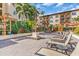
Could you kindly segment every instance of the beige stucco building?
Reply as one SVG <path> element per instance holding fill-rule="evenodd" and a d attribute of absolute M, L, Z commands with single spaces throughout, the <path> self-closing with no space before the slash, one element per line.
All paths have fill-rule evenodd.
<path fill-rule="evenodd" d="M 66 11 L 58 13 L 47 15 L 42 16 L 43 20 L 46 21 L 44 20 L 48 21 L 48 23 L 53 25 L 60 24 L 61 22 L 61 24 L 67 21 L 72 22 L 73 22 L 73 18 L 75 18 L 79 16 L 79 9 L 75 9 L 75 10 Z"/>
<path fill-rule="evenodd" d="M 6 14 L 6 13 L 12 16 L 12 18 L 18 19 L 18 17 L 16 13 L 16 11 L 15 4 L 11 3 L 12 4 L 4 3 L 0 3 L 0 16 L 2 16 Z"/>

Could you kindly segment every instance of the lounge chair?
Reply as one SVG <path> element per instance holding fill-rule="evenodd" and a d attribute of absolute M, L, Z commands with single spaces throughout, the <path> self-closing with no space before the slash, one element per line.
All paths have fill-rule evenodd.
<path fill-rule="evenodd" d="M 52 40 L 49 40 L 47 43 L 47 48 L 52 48 L 52 47 L 56 49 L 57 50 L 61 48 L 62 51 L 65 51 L 63 52 L 67 54 L 67 48 L 65 48 L 69 42 L 71 38 L 72 34 L 71 32 L 69 35 L 68 33 L 67 37 L 66 35 L 63 40 L 58 40 L 60 39 L 56 40 L 58 39 L 54 40 L 56 39 Z"/>
<path fill-rule="evenodd" d="M 69 32 L 63 32 L 59 34 L 52 35 L 53 39 L 56 39 L 54 38 L 59 39 L 59 38 L 62 39 L 67 35 L 70 33 Z"/>
<path fill-rule="evenodd" d="M 63 34 L 59 35 L 53 35 L 52 38 L 49 39 L 53 40 L 64 40 L 65 38 L 69 33 L 65 32 Z"/>
<path fill-rule="evenodd" d="M 45 48 L 41 48 L 40 50 L 36 52 L 37 55 L 46 56 L 68 56 L 68 55 L 61 53 L 57 51 L 55 51 L 51 49 Z M 75 48 L 70 55 L 71 56 L 79 56 L 79 50 L 78 52 L 79 48 L 79 42 L 78 42 Z"/>
<path fill-rule="evenodd" d="M 73 47 L 72 46 L 68 44 L 71 38 L 72 33 L 70 33 L 70 34 L 65 36 L 63 40 L 56 40 L 58 39 L 54 40 L 56 39 L 49 41 L 48 42 L 47 48 L 48 47 L 52 48 L 52 47 L 56 49 L 57 50 L 62 50 L 60 51 L 66 54 L 69 54 L 67 53 L 72 51 Z M 72 49 L 70 49 L 71 47 Z"/>
<path fill-rule="evenodd" d="M 71 56 L 79 56 L 79 41 L 76 46 L 74 51 L 72 52 Z"/>
<path fill-rule="evenodd" d="M 65 36 L 63 39 L 64 40 L 57 39 L 53 39 L 48 41 L 47 44 L 49 45 L 46 45 L 51 47 L 53 45 L 59 45 L 66 46 L 69 42 L 71 38 L 72 34 L 71 32 L 70 34 Z"/>

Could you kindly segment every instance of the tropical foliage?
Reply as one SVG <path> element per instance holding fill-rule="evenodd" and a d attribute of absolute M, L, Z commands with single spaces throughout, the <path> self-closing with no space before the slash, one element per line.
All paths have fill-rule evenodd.
<path fill-rule="evenodd" d="M 38 12 L 35 6 L 32 5 L 27 3 L 18 3 L 16 5 L 16 9 L 18 16 L 19 14 L 19 19 L 21 16 L 23 20 L 26 19 L 35 20 L 36 16 L 37 16 Z"/>
<path fill-rule="evenodd" d="M 79 34 L 79 26 L 78 26 L 74 29 L 74 33 Z"/>
<path fill-rule="evenodd" d="M 33 28 L 35 28 L 36 24 L 35 24 L 37 20 L 37 17 L 39 13 L 35 6 L 31 4 L 25 3 L 18 3 L 17 2 L 16 7 L 17 14 L 22 21 L 21 22 L 23 28 L 25 28 L 25 32 L 27 29 L 28 32 L 32 31 Z"/>
<path fill-rule="evenodd" d="M 31 5 L 33 4 L 25 3 L 17 3 L 15 4 L 16 10 L 16 14 L 20 17 L 18 18 L 22 20 L 20 21 L 18 21 L 12 22 L 11 29 L 12 27 L 12 33 L 15 34 L 19 33 L 32 32 L 32 31 L 36 26 L 36 19 L 39 13 L 35 6 Z M 7 33 L 7 35 L 9 31 L 10 33 L 10 22 L 8 20 L 7 25 L 8 23 L 7 30 L 8 30 Z M 45 13 L 41 11 L 40 13 L 42 14 Z M 1 33 L 2 33 L 2 32 L 1 31 Z"/>
<path fill-rule="evenodd" d="M 29 21 L 21 21 L 13 22 L 12 25 L 12 32 L 13 34 L 22 33 L 32 32 L 33 29 L 36 23 L 36 22 L 32 20 L 27 20 Z"/>

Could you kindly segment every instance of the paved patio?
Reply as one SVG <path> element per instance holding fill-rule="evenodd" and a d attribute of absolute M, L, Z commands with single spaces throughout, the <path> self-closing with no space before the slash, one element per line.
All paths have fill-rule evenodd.
<path fill-rule="evenodd" d="M 42 47 L 46 47 L 46 43 L 48 39 L 32 40 L 34 39 L 28 38 L 27 36 L 25 37 L 14 39 L 10 39 L 0 40 L 0 57 L 1 55 L 4 56 L 34 56 L 37 51 Z"/>
<path fill-rule="evenodd" d="M 46 47 L 46 42 L 50 39 L 48 38 L 53 36 L 49 33 L 48 34 L 42 33 L 44 34 L 39 34 L 43 37 L 45 37 L 39 40 L 35 40 L 26 35 L 26 36 L 18 38 L 10 39 L 5 39 L 3 40 L 4 39 L 0 40 L 0 56 L 37 56 L 35 54 L 40 48 L 45 47 Z"/>

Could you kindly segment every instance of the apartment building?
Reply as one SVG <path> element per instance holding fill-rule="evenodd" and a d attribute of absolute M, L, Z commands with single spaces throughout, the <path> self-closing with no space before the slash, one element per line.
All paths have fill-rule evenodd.
<path fill-rule="evenodd" d="M 74 20 L 72 19 L 78 16 L 79 16 L 79 9 L 75 9 L 77 10 L 73 10 L 62 12 L 53 14 L 47 15 L 42 16 L 43 19 L 47 25 L 51 25 L 49 24 L 53 25 L 60 24 L 64 24 L 66 22 L 70 22 Z"/>
<path fill-rule="evenodd" d="M 13 17 L 11 18 L 18 19 L 18 17 L 16 13 L 15 4 L 11 3 L 12 4 L 4 3 L 0 3 L 0 16 L 2 16 L 6 14 L 11 15 Z"/>
<path fill-rule="evenodd" d="M 60 19 L 59 21 L 60 17 L 58 13 L 57 15 L 49 16 L 49 24 L 54 24 L 52 25 L 59 24 L 60 23 Z"/>
<path fill-rule="evenodd" d="M 0 16 L 2 16 L 4 16 L 5 14 L 9 16 L 10 16 L 12 17 L 8 19 L 10 20 L 10 19 L 15 21 L 18 20 L 19 20 L 19 18 L 17 14 L 16 15 L 16 11 L 15 4 L 11 3 L 12 4 L 4 3 L 0 3 Z M 0 19 L 0 33 L 1 35 L 3 35 L 1 34 L 6 35 L 7 31 L 9 31 L 11 32 L 11 22 L 10 23 L 10 28 L 9 26 L 10 29 L 8 30 L 6 27 L 9 25 L 3 22 L 3 20 L 2 21 L 1 19 L 2 19 L 4 18 L 1 17 Z"/>
<path fill-rule="evenodd" d="M 79 9 L 72 11 L 71 14 L 71 19 L 75 18 L 75 17 L 79 16 Z"/>

